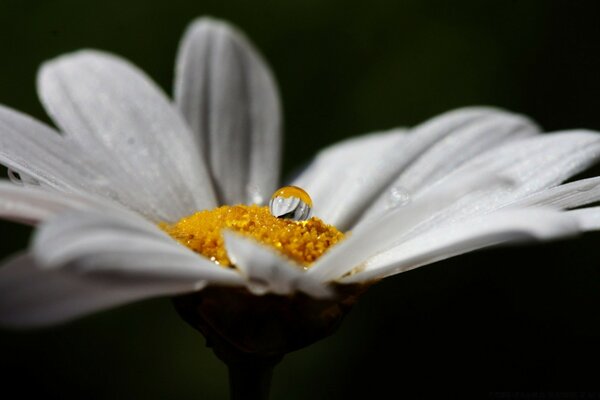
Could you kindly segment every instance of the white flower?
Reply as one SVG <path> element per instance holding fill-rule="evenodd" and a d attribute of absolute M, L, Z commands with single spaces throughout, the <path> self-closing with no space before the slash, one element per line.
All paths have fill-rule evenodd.
<path fill-rule="evenodd" d="M 15 111 L 0 106 L 0 162 L 19 175 L 18 182 L 0 182 L 0 216 L 38 226 L 30 251 L 12 257 L 0 270 L 0 323 L 15 326 L 33 326 L 60 322 L 106 308 L 146 298 L 196 292 L 208 285 L 241 286 L 260 293 L 292 294 L 300 291 L 317 298 L 331 296 L 331 283 L 355 283 L 370 282 L 455 255 L 498 244 L 536 239 L 547 240 L 600 228 L 600 212 L 596 207 L 568 210 L 600 200 L 600 177 L 561 184 L 597 160 L 600 153 L 600 134 L 581 130 L 544 134 L 528 118 L 493 108 L 474 107 L 449 112 L 411 129 L 398 129 L 351 139 L 323 150 L 292 183 L 305 189 L 314 199 L 313 214 L 351 235 L 320 258 L 306 272 L 275 250 L 245 237 L 225 231 L 227 251 L 236 268 L 225 269 L 176 242 L 156 225 L 163 220 L 173 222 L 187 215 L 222 204 L 250 203 L 269 198 L 278 183 L 281 117 L 277 92 L 271 73 L 244 36 L 225 23 L 203 18 L 192 24 L 183 39 L 177 61 L 174 104 L 138 69 L 116 56 L 88 50 L 62 56 L 43 65 L 38 76 L 39 97 L 61 133 Z"/>

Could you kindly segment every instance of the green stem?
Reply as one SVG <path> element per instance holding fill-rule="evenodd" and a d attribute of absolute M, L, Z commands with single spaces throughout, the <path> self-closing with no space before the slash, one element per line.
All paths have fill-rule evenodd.
<path fill-rule="evenodd" d="M 272 375 L 275 366 L 278 360 L 258 358 L 249 358 L 228 363 L 229 374 L 230 400 L 268 400 L 269 396 Z"/>

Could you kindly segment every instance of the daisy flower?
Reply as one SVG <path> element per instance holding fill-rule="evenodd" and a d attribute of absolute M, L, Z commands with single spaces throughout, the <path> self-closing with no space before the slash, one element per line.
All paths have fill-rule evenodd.
<path fill-rule="evenodd" d="M 353 138 L 322 150 L 304 170 L 280 189 L 281 118 L 279 96 L 270 70 L 245 37 L 227 23 L 203 17 L 190 25 L 181 43 L 176 63 L 174 102 L 169 99 L 141 70 L 115 55 L 89 50 L 65 55 L 41 65 L 37 82 L 40 99 L 59 131 L 9 108 L 0 107 L 0 162 L 8 168 L 10 180 L 0 181 L 0 217 L 37 226 L 30 249 L 7 260 L 0 269 L 0 324 L 15 327 L 29 327 L 60 323 L 114 306 L 157 296 L 172 296 L 180 315 L 205 334 L 219 357 L 227 361 L 248 355 L 274 359 L 330 334 L 360 293 L 383 278 L 470 251 L 500 244 L 567 237 L 600 227 L 600 209 L 584 206 L 600 200 L 600 177 L 563 183 L 595 162 L 600 154 L 600 134 L 582 129 L 545 134 L 529 118 L 490 107 L 471 107 L 448 112 L 411 129 L 394 129 Z"/>

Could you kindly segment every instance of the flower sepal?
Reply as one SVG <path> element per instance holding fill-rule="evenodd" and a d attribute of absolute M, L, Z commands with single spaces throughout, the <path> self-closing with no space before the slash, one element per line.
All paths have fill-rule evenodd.
<path fill-rule="evenodd" d="M 336 295 L 329 299 L 316 299 L 299 292 L 288 296 L 269 294 L 258 296 L 243 288 L 213 286 L 196 293 L 180 296 L 173 299 L 175 307 L 182 318 L 206 337 L 208 346 L 212 347 L 218 357 L 227 363 L 236 358 L 280 358 L 287 353 L 307 346 L 334 333 L 344 317 L 368 286 L 363 284 L 338 285 L 334 288 Z"/>
<path fill-rule="evenodd" d="M 369 285 L 338 285 L 334 288 L 335 296 L 328 299 L 316 299 L 299 292 L 287 296 L 272 294 L 258 296 L 243 288 L 212 286 L 198 292 L 173 298 L 174 306 L 183 319 L 205 336 L 207 345 L 212 348 L 218 358 L 228 366 L 230 381 L 230 394 L 232 400 L 267 400 L 273 369 L 287 353 L 307 346 L 334 333 L 345 315 Z"/>

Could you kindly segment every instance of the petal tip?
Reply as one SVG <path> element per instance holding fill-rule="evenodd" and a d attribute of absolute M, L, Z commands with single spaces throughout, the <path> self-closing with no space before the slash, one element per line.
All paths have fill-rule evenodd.
<path fill-rule="evenodd" d="M 197 18 L 190 22 L 186 29 L 186 34 L 204 34 L 211 31 L 220 31 L 224 33 L 226 32 L 239 34 L 240 33 L 238 29 L 228 22 L 224 20 L 208 15 Z"/>

